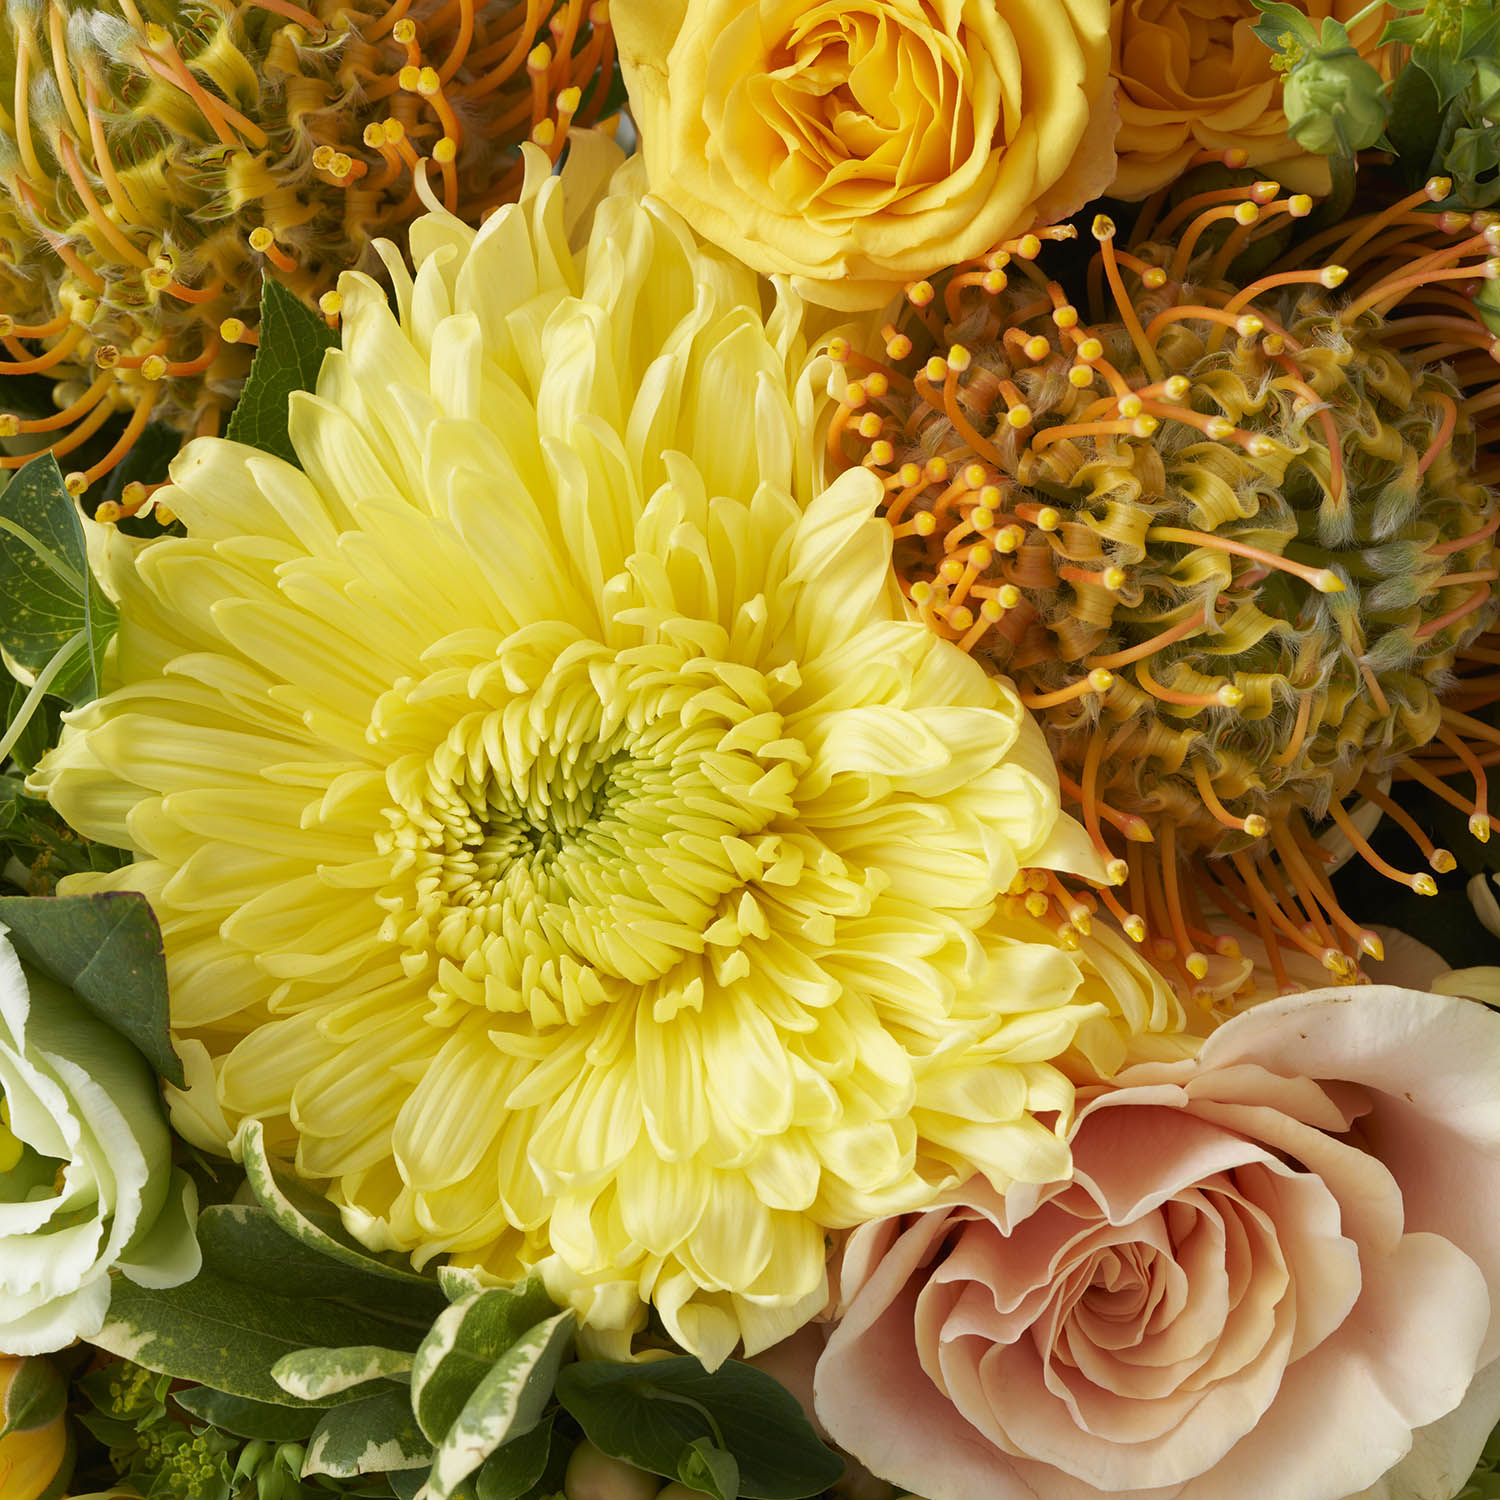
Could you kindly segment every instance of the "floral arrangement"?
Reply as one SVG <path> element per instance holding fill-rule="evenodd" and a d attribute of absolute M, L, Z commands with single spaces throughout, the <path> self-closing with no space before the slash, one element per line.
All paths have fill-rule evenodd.
<path fill-rule="evenodd" d="M 1480 1500 L 1500 1492 L 1500 874 L 1487 785 L 1500 745 L 1500 10 L 1488 0 L 7 0 L 0 12 L 0 1484 L 2 1500 L 1102 1500 Z"/>

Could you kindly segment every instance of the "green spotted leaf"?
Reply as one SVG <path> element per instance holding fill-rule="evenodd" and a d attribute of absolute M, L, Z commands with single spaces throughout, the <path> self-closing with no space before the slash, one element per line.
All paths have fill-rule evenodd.
<path fill-rule="evenodd" d="M 220 1430 L 242 1438 L 281 1442 L 301 1442 L 310 1437 L 324 1413 L 324 1409 L 315 1407 L 300 1408 L 255 1401 L 202 1386 L 178 1390 L 173 1393 L 173 1400 L 192 1415 Z"/>
<path fill-rule="evenodd" d="M 237 1137 L 248 1184 L 256 1200 L 286 1235 L 316 1253 L 366 1274 L 398 1282 L 430 1299 L 434 1316 L 444 1300 L 439 1283 L 413 1272 L 408 1265 L 393 1265 L 375 1257 L 344 1231 L 334 1208 L 325 1200 L 276 1170 L 264 1148 L 263 1128 L 259 1121 L 247 1121 Z"/>
<path fill-rule="evenodd" d="M 296 465 L 298 461 L 288 434 L 289 401 L 293 392 L 314 389 L 324 353 L 338 344 L 338 335 L 278 281 L 268 277 L 263 279 L 258 346 L 242 393 L 228 424 L 226 437 L 258 448 Z"/>
<path fill-rule="evenodd" d="M 321 1419 L 308 1444 L 302 1475 L 306 1477 L 320 1474 L 335 1478 L 348 1478 L 361 1474 L 426 1469 L 432 1459 L 432 1450 L 416 1425 L 406 1388 L 386 1389 L 368 1397 L 330 1410 Z"/>
<path fill-rule="evenodd" d="M 118 613 L 91 577 L 82 521 L 54 458 L 46 453 L 23 466 L 0 492 L 0 598 L 6 602 L 0 614 L 0 653 L 14 676 L 41 689 L 23 713 L 28 720 L 46 692 L 77 706 L 98 695 L 102 655 L 118 623 Z M 19 734 L 13 719 L 9 733 Z"/>
<path fill-rule="evenodd" d="M 358 1337 L 302 1340 L 297 1347 L 341 1346 L 374 1343 L 407 1350 L 415 1348 L 444 1304 L 435 1284 L 394 1282 L 374 1270 L 341 1262 L 290 1237 L 270 1213 L 254 1204 L 218 1204 L 200 1214 L 198 1234 L 206 1266 L 219 1274 L 264 1292 L 304 1299 L 334 1299 L 369 1311 L 398 1331 L 400 1336 L 384 1339 Z"/>
<path fill-rule="evenodd" d="M 434 1443 L 440 1442 L 501 1355 L 530 1330 L 557 1313 L 539 1278 L 534 1276 L 514 1288 L 485 1288 L 448 1307 L 437 1317 L 417 1352 L 412 1371 L 413 1404 L 422 1429 Z"/>
<path fill-rule="evenodd" d="M 557 1412 L 555 1408 L 544 1413 L 538 1424 L 527 1433 L 509 1439 L 486 1459 L 472 1482 L 479 1500 L 524 1500 L 542 1480 L 552 1458 L 553 1428 Z"/>
<path fill-rule="evenodd" d="M 206 1266 L 193 1280 L 168 1290 L 141 1287 L 121 1276 L 112 1281 L 110 1310 L 103 1328 L 90 1342 L 152 1370 L 238 1396 L 273 1405 L 303 1406 L 276 1384 L 269 1370 L 283 1355 L 311 1345 L 399 1342 L 406 1330 L 363 1309 L 353 1309 L 324 1299 L 281 1296 L 228 1278 Z M 345 1398 L 332 1395 L 323 1404 L 339 1403 Z"/>
<path fill-rule="evenodd" d="M 413 1360 L 410 1352 L 368 1345 L 336 1348 L 309 1348 L 284 1356 L 271 1368 L 272 1376 L 285 1391 L 301 1400 L 316 1401 L 369 1382 L 407 1376 Z"/>
<path fill-rule="evenodd" d="M 577 1317 L 567 1309 L 534 1326 L 495 1360 L 437 1446 L 428 1487 L 431 1500 L 451 1500 L 458 1486 L 504 1444 L 523 1437 L 537 1427 L 552 1396 L 559 1368 L 571 1348 Z M 544 1445 L 537 1468 L 538 1474 L 547 1457 Z"/>

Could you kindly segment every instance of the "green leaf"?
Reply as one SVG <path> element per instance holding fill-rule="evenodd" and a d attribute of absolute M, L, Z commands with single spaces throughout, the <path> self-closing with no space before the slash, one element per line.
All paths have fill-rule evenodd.
<path fill-rule="evenodd" d="M 263 279 L 259 341 L 242 394 L 231 417 L 225 436 L 231 440 L 246 443 L 296 464 L 298 460 L 288 434 L 289 398 L 293 392 L 314 389 L 324 353 L 338 343 L 338 335 L 281 283 L 268 276 Z"/>
<path fill-rule="evenodd" d="M 259 1121 L 247 1121 L 237 1137 L 248 1184 L 257 1201 L 286 1235 L 321 1255 L 370 1275 L 385 1278 L 422 1290 L 432 1301 L 435 1316 L 442 1299 L 440 1284 L 411 1270 L 409 1266 L 392 1265 L 376 1258 L 344 1231 L 335 1211 L 327 1200 L 311 1194 L 290 1178 L 276 1172 L 264 1148 L 263 1127 Z"/>
<path fill-rule="evenodd" d="M 112 870 L 129 861 L 128 854 L 82 838 L 65 824 L 47 802 L 27 796 L 19 776 L 0 773 L 0 867 L 16 860 L 5 876 L 6 883 L 33 897 L 51 894 L 60 878 L 75 872 Z"/>
<path fill-rule="evenodd" d="M 313 1298 L 280 1295 L 229 1279 L 207 1265 L 192 1281 L 168 1290 L 141 1287 L 121 1276 L 112 1280 L 110 1310 L 104 1326 L 91 1343 L 164 1374 L 258 1402 L 288 1406 L 304 1406 L 284 1392 L 271 1377 L 270 1368 L 284 1355 L 307 1346 L 340 1346 L 361 1343 L 398 1345 L 411 1330 L 367 1311 Z M 342 1404 L 343 1397 L 328 1397 L 322 1405 Z"/>
<path fill-rule="evenodd" d="M 1412 181 L 1426 180 L 1442 123 L 1443 110 L 1436 85 L 1422 69 L 1409 65 L 1397 75 L 1390 97 L 1391 112 L 1386 131 Z"/>
<path fill-rule="evenodd" d="M 450 1500 L 459 1483 L 475 1471 L 495 1451 L 510 1440 L 524 1436 L 538 1425 L 552 1396 L 560 1366 L 571 1348 L 577 1317 L 567 1309 L 536 1325 L 496 1359 L 438 1445 L 428 1486 L 431 1500 Z"/>
<path fill-rule="evenodd" d="M 402 1349 L 413 1349 L 444 1304 L 433 1283 L 394 1283 L 379 1274 L 332 1259 L 288 1236 L 269 1212 L 255 1205 L 228 1203 L 206 1208 L 199 1218 L 198 1229 L 205 1265 L 226 1278 L 292 1299 L 336 1299 L 373 1312 L 401 1333 L 394 1339 L 341 1338 L 333 1341 L 306 1339 L 298 1347 L 379 1343 Z"/>
<path fill-rule="evenodd" d="M 1252 27 L 1253 33 L 1274 52 L 1280 52 L 1280 38 L 1288 33 L 1304 45 L 1315 46 L 1318 41 L 1318 34 L 1305 12 L 1284 0 L 1252 0 L 1264 18 Z"/>
<path fill-rule="evenodd" d="M 331 1410 L 322 1417 L 310 1441 L 302 1471 L 303 1477 L 322 1474 L 337 1478 L 396 1470 L 425 1469 L 431 1461 L 432 1449 L 418 1429 L 410 1405 L 409 1395 L 404 1387 L 385 1391 Z"/>
<path fill-rule="evenodd" d="M 730 1453 L 739 1465 L 739 1494 L 758 1500 L 803 1500 L 830 1486 L 842 1474 L 842 1460 L 818 1440 L 796 1400 L 775 1379 L 739 1361 L 729 1361 L 710 1374 L 695 1357 L 683 1356 L 643 1364 L 588 1361 L 567 1366 L 557 1380 L 557 1399 L 579 1422 L 588 1438 L 605 1453 L 673 1479 L 683 1454 L 698 1439 L 709 1439 Z"/>
<path fill-rule="evenodd" d="M 82 634 L 84 646 L 51 683 L 49 691 L 77 706 L 99 695 L 99 663 L 118 622 L 117 612 L 91 579 L 82 522 L 54 458 L 46 453 L 22 467 L 0 494 L 0 596 L 6 603 L 0 618 L 0 648 L 13 672 L 40 673 L 75 636 Z"/>
<path fill-rule="evenodd" d="M 12 1371 L 9 1385 L 0 1404 L 0 1437 L 13 1433 L 22 1433 L 48 1426 L 62 1416 L 68 1401 L 67 1387 L 55 1366 L 43 1357 L 20 1360 Z"/>
<path fill-rule="evenodd" d="M 450 1306 L 439 1315 L 417 1352 L 412 1371 L 413 1404 L 421 1427 L 433 1442 L 440 1442 L 499 1357 L 525 1333 L 557 1312 L 538 1277 L 534 1276 L 512 1288 L 485 1288 Z"/>
<path fill-rule="evenodd" d="M 272 1368 L 272 1376 L 285 1391 L 301 1400 L 316 1401 L 369 1382 L 407 1376 L 412 1366 L 412 1353 L 376 1346 L 354 1346 L 339 1348 L 309 1348 L 284 1356 Z"/>
<path fill-rule="evenodd" d="M 278 1442 L 305 1441 L 313 1432 L 325 1411 L 318 1407 L 299 1408 L 262 1402 L 232 1395 L 203 1385 L 173 1392 L 173 1399 L 189 1413 L 219 1430 L 244 1438 Z"/>
<path fill-rule="evenodd" d="M 475 1477 L 474 1485 L 479 1500 L 522 1500 L 542 1478 L 547 1468 L 552 1446 L 552 1432 L 557 1412 L 555 1408 L 545 1412 L 536 1426 L 526 1433 L 508 1440 L 487 1458 Z"/>
<path fill-rule="evenodd" d="M 138 1049 L 159 1075 L 181 1088 L 186 1080 L 169 1038 L 167 979 L 160 930 L 144 895 L 120 891 L 68 897 L 0 897 L 0 918 L 21 958 L 75 994 L 90 1012 Z"/>
<path fill-rule="evenodd" d="M 712 1496 L 717 1500 L 739 1500 L 739 1468 L 734 1456 L 704 1437 L 695 1440 L 679 1459 L 678 1478 L 684 1485 Z"/>
<path fill-rule="evenodd" d="M 56 701 L 44 702 L 39 709 L 25 715 L 26 722 L 15 728 L 23 715 L 23 709 L 31 691 L 24 683 L 13 682 L 3 723 L 15 731 L 4 736 L 11 741 L 8 753 L 15 766 L 25 773 L 31 771 L 46 749 L 55 742 L 60 726 Z"/>

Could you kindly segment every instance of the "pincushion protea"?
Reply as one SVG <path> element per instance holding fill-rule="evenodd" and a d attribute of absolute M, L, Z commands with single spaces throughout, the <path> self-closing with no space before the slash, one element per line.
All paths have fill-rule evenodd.
<path fill-rule="evenodd" d="M 263 269 L 333 313 L 337 272 L 368 261 L 372 235 L 399 231 L 422 209 L 413 178 L 425 171 L 448 208 L 472 222 L 519 191 L 519 142 L 531 138 L 556 156 L 575 117 L 588 124 L 601 110 L 614 58 L 605 0 L 335 0 L 169 3 L 164 0 L 7 0 L 0 18 L 0 335 L 10 358 L 0 358 L 0 375 L 46 374 L 55 382 L 57 413 L 41 417 L 7 413 L 0 384 L 0 437 L 33 437 L 64 461 L 120 412 L 129 418 L 103 456 L 68 477 L 78 493 L 117 464 L 152 418 L 198 433 L 215 431 L 247 373 Z M 0 467 L 16 468 L 30 453 L 0 459 Z M 145 498 L 138 484 L 125 499 L 129 509 Z"/>
<path fill-rule="evenodd" d="M 1312 830 L 1328 817 L 1378 869 L 1424 893 L 1436 891 L 1431 874 L 1396 871 L 1371 848 L 1342 805 L 1361 793 L 1403 821 L 1437 871 L 1453 865 L 1386 795 L 1385 777 L 1413 776 L 1467 806 L 1476 838 L 1489 837 L 1484 766 L 1500 735 L 1472 715 L 1494 692 L 1454 673 L 1487 652 L 1473 643 L 1494 622 L 1496 496 L 1475 477 L 1494 478 L 1495 452 L 1476 457 L 1475 429 L 1495 403 L 1464 384 L 1498 347 L 1461 294 L 1465 284 L 1500 275 L 1500 233 L 1482 216 L 1418 213 L 1447 192 L 1439 180 L 1420 193 L 1330 237 L 1339 264 L 1275 270 L 1239 287 L 1223 278 L 1246 243 L 1312 208 L 1271 181 L 1196 196 L 1147 233 L 1143 215 L 1127 252 L 1101 215 L 1088 277 L 1092 325 L 1063 286 L 1033 264 L 1045 241 L 1071 238 L 1070 227 L 1028 236 L 932 285 L 910 287 L 904 316 L 883 330 L 884 359 L 838 347 L 853 375 L 828 433 L 834 468 L 858 462 L 883 477 L 903 585 L 921 618 L 995 669 L 1013 674 L 1046 727 L 1069 793 L 1129 905 L 1104 887 L 1101 900 L 1185 985 L 1233 988 L 1245 970 L 1212 963 L 1237 945 L 1210 932 L 1210 905 L 1262 938 L 1283 984 L 1282 944 L 1314 954 L 1334 976 L 1353 977 L 1360 953 L 1379 955 L 1379 940 L 1340 907 Z M 1094 899 L 1018 890 L 1021 898 L 1085 921 Z M 1469 802 L 1433 775 L 1432 753 L 1475 781 Z M 1389 315 L 1416 290 L 1458 307 Z M 1437 235 L 1413 261 L 1409 238 Z M 1434 362 L 1458 352 L 1462 374 Z M 1355 270 L 1350 296 L 1330 296 Z"/>

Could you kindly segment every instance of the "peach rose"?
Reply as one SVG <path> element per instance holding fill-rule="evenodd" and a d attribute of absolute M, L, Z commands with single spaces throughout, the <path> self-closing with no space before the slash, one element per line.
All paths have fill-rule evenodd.
<path fill-rule="evenodd" d="M 880 306 L 903 284 L 985 252 L 1006 238 L 1070 213 L 1107 187 L 1113 176 L 1115 119 L 1109 96 L 1108 0 L 823 0 L 612 0 L 611 16 L 652 190 L 679 211 L 698 233 L 760 271 L 794 276 L 801 294 L 823 305 L 848 309 Z"/>
<path fill-rule="evenodd" d="M 1489 1287 L 1500 1286 L 1500 1016 L 1471 1001 L 1382 986 L 1281 997 L 1228 1020 L 1190 1061 L 1138 1064 L 1079 1100 L 1072 1181 L 998 1195 L 977 1178 L 923 1213 L 869 1223 L 850 1235 L 840 1263 L 843 1316 L 815 1370 L 815 1408 L 833 1438 L 878 1474 L 936 1500 L 1233 1500 L 1265 1494 L 1280 1500 L 1443 1500 L 1461 1488 L 1500 1409 L 1500 1318 L 1491 1326 Z"/>
<path fill-rule="evenodd" d="M 1306 151 L 1288 136 L 1282 101 L 1282 76 L 1272 69 L 1273 52 L 1251 32 L 1261 17 L 1251 0 L 1111 0 L 1112 71 L 1119 86 L 1119 167 L 1110 195 L 1130 200 L 1140 199 L 1180 177 L 1194 153 L 1243 148 L 1253 168 L 1275 167 L 1274 175 L 1296 190 L 1320 193 L 1329 190 L 1327 160 Z M 1351 39 L 1362 57 L 1378 64 L 1377 43 L 1389 17 L 1382 9 L 1351 28 Z M 1326 16 L 1347 23 L 1368 0 L 1299 0 L 1299 5 L 1318 26 Z"/>

